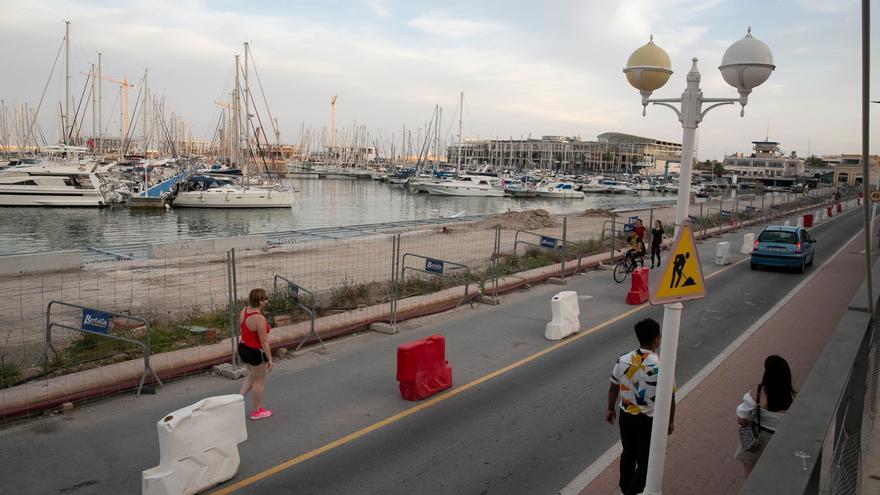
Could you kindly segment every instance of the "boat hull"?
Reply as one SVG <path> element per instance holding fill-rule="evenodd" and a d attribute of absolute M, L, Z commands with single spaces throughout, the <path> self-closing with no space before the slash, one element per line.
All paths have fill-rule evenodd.
<path fill-rule="evenodd" d="M 292 191 L 261 190 L 249 189 L 243 191 L 239 190 L 225 191 L 190 191 L 180 192 L 172 203 L 172 207 L 191 208 L 292 208 L 294 196 Z"/>
<path fill-rule="evenodd" d="M 485 197 L 504 197 L 504 190 L 497 190 L 463 186 L 446 186 L 425 184 L 420 187 L 431 195 L 448 196 Z"/>

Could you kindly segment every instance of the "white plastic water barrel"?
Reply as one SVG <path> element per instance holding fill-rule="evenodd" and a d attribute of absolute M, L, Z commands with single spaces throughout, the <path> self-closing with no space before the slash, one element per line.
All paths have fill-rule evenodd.
<path fill-rule="evenodd" d="M 755 234 L 751 232 L 744 234 L 743 240 L 743 244 L 740 250 L 740 254 L 750 254 L 754 248 Z"/>
<path fill-rule="evenodd" d="M 233 477 L 237 473 L 240 463 L 238 444 L 247 439 L 244 398 L 240 393 L 206 398 L 196 403 L 170 413 L 157 423 L 160 451 L 160 464 L 142 472 L 142 495 L 185 495 L 197 493 Z"/>
<path fill-rule="evenodd" d="M 579 331 L 580 327 L 579 316 L 579 305 L 577 292 L 573 291 L 562 291 L 551 298 L 551 305 L 552 319 L 547 325 L 545 331 L 545 337 L 549 340 L 560 340 L 567 336 Z"/>
<path fill-rule="evenodd" d="M 730 246 L 729 242 L 724 241 L 716 244 L 715 257 L 715 264 L 720 266 L 725 265 L 730 263 Z"/>

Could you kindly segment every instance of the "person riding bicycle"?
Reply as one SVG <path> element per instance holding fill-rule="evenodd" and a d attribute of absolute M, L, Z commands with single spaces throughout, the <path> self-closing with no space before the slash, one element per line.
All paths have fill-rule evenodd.
<path fill-rule="evenodd" d="M 635 231 L 631 231 L 628 241 L 631 248 L 626 252 L 625 256 L 633 261 L 634 266 L 637 262 L 640 266 L 644 266 L 644 257 L 646 252 L 646 248 L 643 239 L 639 237 Z"/>

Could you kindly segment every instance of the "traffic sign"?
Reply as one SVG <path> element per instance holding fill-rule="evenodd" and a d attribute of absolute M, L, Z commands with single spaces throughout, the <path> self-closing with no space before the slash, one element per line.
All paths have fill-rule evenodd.
<path fill-rule="evenodd" d="M 870 198 L 872 202 L 880 202 L 880 190 L 875 190 L 870 193 Z"/>
<path fill-rule="evenodd" d="M 705 297 L 705 283 L 700 263 L 692 228 L 689 220 L 685 219 L 679 227 L 674 240 L 670 253 L 660 271 L 661 276 L 652 281 L 649 293 L 649 300 L 652 305 L 656 305 L 701 298 Z"/>

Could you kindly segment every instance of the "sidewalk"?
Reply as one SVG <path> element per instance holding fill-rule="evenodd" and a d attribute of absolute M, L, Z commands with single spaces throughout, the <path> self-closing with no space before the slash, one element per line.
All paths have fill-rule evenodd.
<path fill-rule="evenodd" d="M 761 379 L 764 358 L 772 353 L 782 355 L 790 363 L 795 389 L 805 379 L 826 342 L 864 279 L 863 235 L 859 235 L 825 266 L 800 290 L 687 395 L 677 403 L 674 434 L 669 438 L 662 492 L 673 494 L 737 494 L 745 481 L 741 464 L 732 457 L 738 442 L 735 409 L 744 393 Z M 581 494 L 618 495 L 619 460 L 615 460 L 584 489 Z"/>

